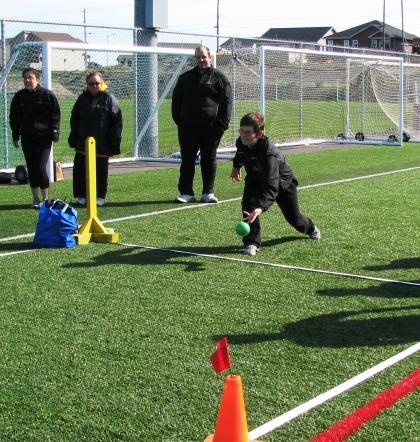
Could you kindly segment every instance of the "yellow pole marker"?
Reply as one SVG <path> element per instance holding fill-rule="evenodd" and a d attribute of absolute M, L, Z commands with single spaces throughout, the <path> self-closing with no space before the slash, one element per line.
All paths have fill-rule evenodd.
<path fill-rule="evenodd" d="M 120 239 L 119 233 L 114 232 L 113 229 L 107 229 L 99 219 L 97 215 L 96 194 L 96 143 L 94 137 L 88 137 L 85 144 L 86 150 L 86 173 L 87 203 L 87 212 L 88 218 L 78 231 L 78 233 L 74 235 L 79 245 L 86 244 L 91 242 L 108 243 L 117 243 Z"/>

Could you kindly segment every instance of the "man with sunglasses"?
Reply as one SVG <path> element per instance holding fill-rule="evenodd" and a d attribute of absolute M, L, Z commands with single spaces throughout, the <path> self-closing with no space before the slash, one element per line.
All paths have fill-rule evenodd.
<path fill-rule="evenodd" d="M 108 87 L 103 79 L 101 71 L 93 71 L 86 76 L 86 88 L 78 98 L 71 112 L 70 125 L 70 134 L 68 140 L 69 145 L 76 150 L 73 171 L 73 193 L 77 203 L 85 206 L 87 193 L 86 184 L 86 169 L 85 146 L 86 138 L 91 137 L 95 138 L 96 144 L 96 164 L 97 206 L 104 206 L 108 184 L 108 166 L 109 158 L 120 153 L 120 149 L 122 129 L 122 114 L 117 100 L 107 89 Z"/>
<path fill-rule="evenodd" d="M 264 116 L 258 112 L 252 112 L 242 117 L 240 123 L 240 136 L 236 142 L 237 151 L 233 160 L 233 167 L 230 178 L 235 182 L 241 181 L 241 169 L 243 165 L 246 172 L 242 203 L 242 209 L 244 220 L 250 224 L 250 233 L 243 237 L 244 248 L 242 252 L 246 255 L 255 256 L 261 244 L 261 232 L 260 215 L 268 210 L 275 200 L 288 223 L 298 231 L 307 234 L 310 239 L 317 240 L 321 239 L 321 233 L 312 220 L 300 212 L 297 193 L 297 187 L 298 183 L 291 168 L 280 149 L 273 144 L 264 134 Z"/>

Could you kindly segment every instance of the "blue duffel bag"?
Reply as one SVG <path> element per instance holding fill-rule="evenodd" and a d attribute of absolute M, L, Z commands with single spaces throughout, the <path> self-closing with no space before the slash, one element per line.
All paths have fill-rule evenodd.
<path fill-rule="evenodd" d="M 68 248 L 76 246 L 76 241 L 73 234 L 77 232 L 78 227 L 77 216 L 77 211 L 70 205 L 60 200 L 53 200 L 49 201 L 45 201 L 41 206 L 39 210 L 38 221 L 34 238 L 33 243 L 37 245 L 48 247 L 62 247 Z"/>

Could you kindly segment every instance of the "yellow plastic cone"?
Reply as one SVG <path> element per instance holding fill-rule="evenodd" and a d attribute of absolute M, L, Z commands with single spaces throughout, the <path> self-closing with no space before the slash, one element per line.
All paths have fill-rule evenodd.
<path fill-rule="evenodd" d="M 204 442 L 260 442 L 258 441 L 250 441 L 248 437 L 248 431 L 244 397 L 241 377 L 237 375 L 228 375 L 225 381 L 221 403 L 218 415 L 214 434 L 208 436 Z"/>

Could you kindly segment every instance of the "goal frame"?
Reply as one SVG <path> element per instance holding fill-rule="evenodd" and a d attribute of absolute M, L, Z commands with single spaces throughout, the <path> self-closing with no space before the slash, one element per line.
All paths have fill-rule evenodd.
<path fill-rule="evenodd" d="M 150 126 L 155 122 L 156 124 L 157 113 L 162 102 L 166 97 L 175 83 L 181 71 L 187 60 L 194 56 L 194 49 L 188 49 L 151 46 L 95 44 L 52 41 L 45 41 L 41 42 L 24 42 L 17 45 L 13 48 L 13 51 L 0 79 L 0 88 L 1 90 L 7 81 L 7 76 L 21 50 L 30 47 L 35 47 L 39 48 L 42 55 L 42 71 L 43 87 L 52 90 L 52 73 L 53 69 L 52 60 L 52 52 L 54 49 L 63 50 L 89 52 L 113 52 L 121 54 L 134 54 L 173 55 L 181 57 L 177 68 L 172 74 L 170 79 L 166 85 L 161 96 L 156 99 L 153 103 L 147 103 L 148 107 L 150 111 L 143 127 L 139 128 L 137 122 L 137 115 L 134 115 L 134 137 L 133 154 L 132 158 L 126 158 L 126 160 L 140 160 L 158 161 L 159 158 L 152 156 L 142 156 L 138 154 L 138 148 L 142 139 Z M 54 173 L 54 149 L 52 145 L 49 159 L 47 165 L 47 171 L 50 181 L 53 181 Z M 135 105 L 137 109 L 140 94 L 137 87 L 135 87 L 134 95 Z M 134 57 L 134 78 L 138 78 L 139 72 L 139 68 Z M 151 80 L 157 84 L 156 72 Z"/>
<path fill-rule="evenodd" d="M 265 114 L 266 104 L 266 95 L 265 93 L 266 87 L 265 60 L 267 51 L 282 53 L 291 53 L 303 55 L 307 54 L 330 58 L 335 57 L 346 59 L 346 86 L 345 109 L 345 126 L 343 130 L 346 139 L 326 139 L 304 140 L 302 136 L 302 106 L 303 98 L 302 93 L 299 98 L 301 105 L 301 110 L 299 116 L 299 129 L 300 137 L 296 142 L 278 143 L 281 146 L 288 146 L 298 144 L 340 143 L 341 144 L 369 144 L 402 145 L 403 136 L 404 108 L 404 59 L 401 57 L 379 56 L 328 51 L 322 51 L 265 45 L 258 47 L 259 57 L 259 100 L 260 112 Z M 381 62 L 398 67 L 399 77 L 398 106 L 399 111 L 397 129 L 397 142 L 389 142 L 386 140 L 373 139 L 361 141 L 354 139 L 349 139 L 350 132 L 349 128 L 350 124 L 350 83 L 349 70 L 348 66 L 351 60 L 366 62 Z"/>

